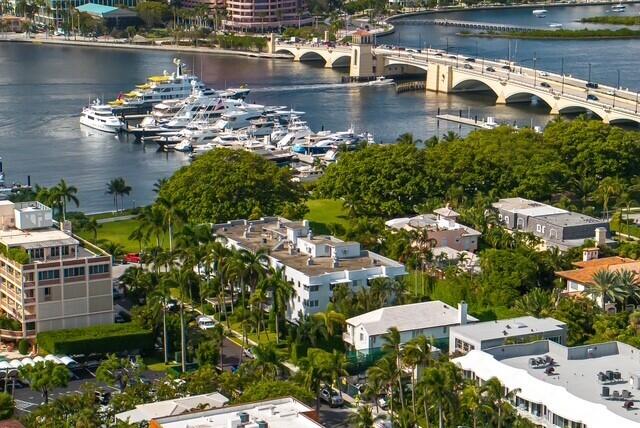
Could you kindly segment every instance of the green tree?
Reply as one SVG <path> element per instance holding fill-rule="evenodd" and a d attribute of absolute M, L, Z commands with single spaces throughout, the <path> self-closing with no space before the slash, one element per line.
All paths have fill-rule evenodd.
<path fill-rule="evenodd" d="M 12 396 L 5 392 L 0 392 L 0 420 L 10 419 L 15 410 L 15 403 Z"/>
<path fill-rule="evenodd" d="M 332 379 L 331 367 L 330 360 L 332 355 L 323 350 L 315 348 L 310 348 L 307 352 L 307 357 L 303 358 L 299 360 L 300 373 L 301 379 L 305 386 L 310 389 L 316 398 L 315 409 L 319 413 L 320 405 L 320 391 L 322 383 L 330 383 Z"/>
<path fill-rule="evenodd" d="M 79 201 L 76 195 L 78 191 L 75 186 L 69 186 L 63 178 L 57 185 L 51 189 L 52 198 L 56 200 L 61 209 L 63 220 L 66 220 L 66 209 L 68 203 L 73 202 L 78 208 L 79 204 Z"/>
<path fill-rule="evenodd" d="M 603 312 L 608 299 L 615 302 L 623 299 L 624 292 L 619 285 L 618 277 L 615 272 L 604 269 L 600 269 L 594 273 L 590 283 L 586 285 L 585 292 L 586 294 L 591 296 L 599 301 Z"/>
<path fill-rule="evenodd" d="M 36 363 L 33 365 L 28 365 L 20 367 L 20 375 L 29 385 L 32 390 L 40 392 L 42 394 L 45 405 L 49 403 L 49 393 L 52 389 L 66 387 L 70 379 L 71 375 L 69 371 L 65 366 L 56 364 L 50 361 Z"/>
<path fill-rule="evenodd" d="M 225 149 L 211 151 L 195 160 L 192 164 L 177 171 L 162 188 L 159 194 L 163 199 L 173 195 L 180 195 L 176 207 L 187 214 L 189 221 L 199 223 L 210 222 L 214 223 L 239 218 L 248 218 L 256 206 L 265 215 L 272 215 L 281 211 L 285 203 L 290 202 L 297 203 L 304 199 L 305 194 L 301 185 L 291 181 L 291 170 L 284 168 L 279 168 L 272 162 L 258 155 L 246 151 Z"/>
<path fill-rule="evenodd" d="M 350 413 L 347 419 L 350 427 L 357 428 L 373 428 L 376 422 L 385 419 L 386 415 L 382 414 L 378 414 L 374 416 L 370 405 L 364 405 L 357 408 L 356 412 Z"/>
<path fill-rule="evenodd" d="M 144 363 L 139 359 L 135 362 L 128 358 L 119 358 L 112 354 L 102 362 L 96 371 L 96 379 L 112 386 L 117 385 L 121 393 L 133 383 L 139 383 L 142 373 L 145 369 Z"/>
<path fill-rule="evenodd" d="M 276 380 L 263 379 L 249 385 L 245 388 L 242 394 L 237 401 L 240 402 L 255 402 L 264 400 L 291 396 L 299 400 L 304 403 L 311 405 L 316 402 L 316 397 L 306 389 L 299 384 L 292 381 Z"/>

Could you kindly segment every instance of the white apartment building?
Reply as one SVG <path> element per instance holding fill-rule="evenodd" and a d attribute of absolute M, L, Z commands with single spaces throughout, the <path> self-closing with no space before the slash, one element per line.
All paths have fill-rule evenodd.
<path fill-rule="evenodd" d="M 10 339 L 33 338 L 38 332 L 68 328 L 82 327 L 113 322 L 113 293 L 111 275 L 111 257 L 97 248 L 90 249 L 86 247 L 68 231 L 61 230 L 53 226 L 52 212 L 50 208 L 38 202 L 14 203 L 0 200 L 0 310 L 6 315 L 22 323 L 22 331 L 0 330 L 0 337 Z"/>
<path fill-rule="evenodd" d="M 201 411 L 196 410 L 177 415 L 153 419 L 149 426 L 153 428 L 295 428 L 318 428 L 323 426 L 312 418 L 313 409 L 291 397 L 282 398 Z"/>
<path fill-rule="evenodd" d="M 346 242 L 332 236 L 314 236 L 306 220 L 295 222 L 276 217 L 266 217 L 256 221 L 236 220 L 214 226 L 214 234 L 225 237 L 228 247 L 255 251 L 266 247 L 269 251 L 270 265 L 275 268 L 284 268 L 286 279 L 292 283 L 296 294 L 288 306 L 287 318 L 292 321 L 297 320 L 300 314 L 308 315 L 324 310 L 329 303 L 334 288 L 342 283 L 354 289 L 367 286 L 376 278 L 387 278 L 394 279 L 405 275 L 406 271 L 404 265 L 373 252 L 362 250 L 358 242 Z"/>
<path fill-rule="evenodd" d="M 538 426 L 548 428 L 636 428 L 640 425 L 640 410 L 637 406 L 637 400 L 640 395 L 640 350 L 619 342 L 612 342 L 568 348 L 551 341 L 540 341 L 531 343 L 503 346 L 481 350 L 473 350 L 464 356 L 451 360 L 463 370 L 466 378 L 473 379 L 482 384 L 495 376 L 509 391 L 517 390 L 516 397 L 512 403 L 520 414 L 534 422 Z"/>
<path fill-rule="evenodd" d="M 457 309 L 443 302 L 437 300 L 425 302 L 381 308 L 346 320 L 346 330 L 343 334 L 343 339 L 351 349 L 361 352 L 367 353 L 379 348 L 384 344 L 382 337 L 393 326 L 399 330 L 403 344 L 418 336 L 425 336 L 433 339 L 436 347 L 448 344 L 450 328 L 456 326 L 479 321 L 467 313 L 467 304 L 463 302 L 459 304 Z"/>
<path fill-rule="evenodd" d="M 510 343 L 519 343 L 540 340 L 548 340 L 565 345 L 567 336 L 567 327 L 565 323 L 550 317 L 544 318 L 536 318 L 532 316 L 524 316 L 515 318 L 481 322 L 471 325 L 463 325 L 452 327 L 449 336 L 449 348 L 450 352 L 466 353 L 472 350 L 482 350 Z"/>

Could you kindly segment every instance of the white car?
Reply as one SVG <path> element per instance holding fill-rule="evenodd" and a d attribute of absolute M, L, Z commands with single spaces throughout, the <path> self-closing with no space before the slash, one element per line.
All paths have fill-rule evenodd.
<path fill-rule="evenodd" d="M 615 94 L 613 90 L 610 90 L 606 91 L 606 94 L 612 96 Z"/>
<path fill-rule="evenodd" d="M 540 71 L 539 74 L 539 76 L 543 77 L 547 77 L 548 75 L 548 73 L 544 71 Z"/>
<path fill-rule="evenodd" d="M 213 318 L 206 316 L 201 316 L 196 319 L 198 327 L 203 330 L 207 330 L 215 327 L 216 323 L 216 322 Z"/>

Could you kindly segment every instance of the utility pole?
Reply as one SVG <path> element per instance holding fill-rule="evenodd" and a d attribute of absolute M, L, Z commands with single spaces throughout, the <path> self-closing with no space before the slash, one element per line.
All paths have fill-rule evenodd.
<path fill-rule="evenodd" d="M 561 90 L 561 94 L 563 94 L 564 84 L 564 77 L 565 79 L 564 72 L 564 57 L 562 57 L 561 60 L 561 73 L 562 79 Z"/>

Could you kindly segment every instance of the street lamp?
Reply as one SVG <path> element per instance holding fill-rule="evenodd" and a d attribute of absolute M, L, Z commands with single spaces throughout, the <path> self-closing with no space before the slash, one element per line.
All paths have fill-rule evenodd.
<path fill-rule="evenodd" d="M 536 86 L 537 80 L 536 64 L 537 56 L 536 52 L 534 52 L 533 61 L 534 80 L 534 87 Z"/>
<path fill-rule="evenodd" d="M 562 78 L 561 91 L 561 95 L 563 94 L 564 84 L 564 57 L 562 57 L 561 60 L 561 74 Z"/>
<path fill-rule="evenodd" d="M 588 82 L 591 82 L 591 63 L 588 63 Z"/>
<path fill-rule="evenodd" d="M 638 95 L 639 95 L 637 91 L 636 96 L 636 101 L 635 112 L 637 115 L 638 111 Z"/>
<path fill-rule="evenodd" d="M 613 92 L 613 103 L 612 107 L 615 108 L 616 94 L 617 91 L 620 87 L 620 69 L 618 69 L 617 72 L 617 85 Z"/>

